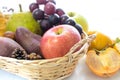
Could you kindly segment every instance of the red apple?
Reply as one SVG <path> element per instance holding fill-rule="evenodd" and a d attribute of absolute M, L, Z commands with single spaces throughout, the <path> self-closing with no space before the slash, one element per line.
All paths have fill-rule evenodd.
<path fill-rule="evenodd" d="M 61 57 L 65 55 L 70 49 L 74 44 L 81 40 L 81 36 L 77 30 L 77 29 L 72 26 L 68 25 L 58 25 L 50 29 L 45 33 L 44 34 L 40 42 L 40 48 L 44 57 L 44 58 L 48 59 L 52 58 Z"/>

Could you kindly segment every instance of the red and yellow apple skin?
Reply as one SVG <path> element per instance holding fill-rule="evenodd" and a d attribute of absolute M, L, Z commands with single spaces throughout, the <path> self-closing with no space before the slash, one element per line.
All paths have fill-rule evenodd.
<path fill-rule="evenodd" d="M 44 58 L 48 59 L 52 58 L 61 57 L 65 55 L 70 49 L 74 44 L 81 40 L 81 36 L 77 30 L 77 28 L 76 30 L 73 26 L 67 25 L 59 25 L 57 26 L 56 26 L 48 30 L 43 36 L 40 42 L 40 48 L 44 57 Z"/>

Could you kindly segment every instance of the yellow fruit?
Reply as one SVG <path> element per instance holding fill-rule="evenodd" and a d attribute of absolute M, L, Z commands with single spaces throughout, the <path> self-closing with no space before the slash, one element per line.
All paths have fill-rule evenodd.
<path fill-rule="evenodd" d="M 118 52 L 113 48 L 109 48 L 111 47 L 107 48 L 103 51 L 97 52 L 94 50 L 89 50 L 87 54 L 86 61 L 87 64 L 90 70 L 95 74 L 101 77 L 109 77 L 113 75 L 119 70 L 120 66 L 120 56 Z"/>
<path fill-rule="evenodd" d="M 114 42 L 110 39 L 111 38 L 106 35 L 100 32 L 96 31 L 90 31 L 89 30 L 88 35 L 95 34 L 96 36 L 96 38 L 92 41 L 90 46 L 89 49 L 94 49 L 101 50 L 107 47 L 112 45 L 113 43 Z"/>
<path fill-rule="evenodd" d="M 19 13 L 14 13 L 11 15 L 9 20 L 7 21 L 6 30 L 9 31 L 15 32 L 18 27 L 22 27 L 26 28 L 32 32 L 38 34 L 40 34 L 41 36 L 42 32 L 42 31 L 39 23 L 35 20 L 30 12 L 17 12 Z M 7 16 L 8 18 L 10 17 L 8 16 Z"/>
<path fill-rule="evenodd" d="M 82 29 L 87 33 L 89 29 L 89 25 L 87 19 L 82 15 L 76 12 L 71 12 L 71 11 L 67 13 L 69 17 L 75 20 L 77 24 L 81 25 Z"/>
<path fill-rule="evenodd" d="M 4 36 L 3 35 L 6 30 L 6 20 L 2 13 L 0 13 L 0 36 Z"/>

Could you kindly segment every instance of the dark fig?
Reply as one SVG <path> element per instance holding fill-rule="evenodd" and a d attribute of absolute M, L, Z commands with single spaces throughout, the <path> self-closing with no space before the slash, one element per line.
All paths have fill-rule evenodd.
<path fill-rule="evenodd" d="M 16 29 L 15 36 L 15 40 L 26 50 L 28 54 L 32 53 L 36 53 L 40 55 L 41 57 L 42 55 L 40 49 L 40 44 L 41 36 L 37 34 L 33 33 L 27 29 L 23 27 L 19 27 Z"/>
<path fill-rule="evenodd" d="M 23 50 L 25 50 L 21 47 L 23 46 L 20 46 L 17 42 L 12 39 L 5 37 L 0 37 L 0 56 L 11 57 L 13 51 L 17 48 Z"/>

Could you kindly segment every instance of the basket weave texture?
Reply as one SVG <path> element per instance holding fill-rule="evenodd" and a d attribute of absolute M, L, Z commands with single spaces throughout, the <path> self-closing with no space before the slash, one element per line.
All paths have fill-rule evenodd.
<path fill-rule="evenodd" d="M 91 36 L 88 36 L 84 38 L 72 47 L 70 50 L 65 56 L 57 58 L 49 59 L 33 60 L 19 60 L 7 57 L 4 57 L 0 56 L 0 69 L 10 72 L 25 78 L 29 80 L 61 80 L 71 75 L 75 68 L 79 59 L 82 58 L 87 51 L 90 43 L 94 38 L 96 36 L 92 35 L 89 35 Z M 81 47 L 80 50 L 79 50 L 75 52 L 76 49 L 78 49 L 78 47 Z"/>
<path fill-rule="evenodd" d="M 79 59 L 83 57 L 86 53 L 90 44 L 90 42 L 96 37 L 93 35 L 87 36 L 84 32 L 82 35 L 82 40 L 75 44 L 65 56 L 57 58 L 49 59 L 33 60 L 20 60 L 12 58 L 6 57 L 4 57 L 0 56 L 0 69 L 7 71 L 22 77 L 27 79 L 30 80 L 62 80 L 67 77 L 71 75 L 75 68 Z M 5 15 L 5 19 L 8 20 L 10 16 L 11 15 Z M 76 51 L 76 49 L 77 49 L 80 48 L 80 50 Z"/>

